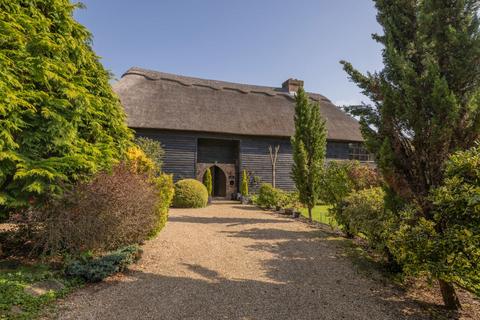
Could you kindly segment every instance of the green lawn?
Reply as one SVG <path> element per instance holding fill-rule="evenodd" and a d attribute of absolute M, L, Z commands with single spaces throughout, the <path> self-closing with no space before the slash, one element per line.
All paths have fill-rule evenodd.
<path fill-rule="evenodd" d="M 331 207 L 328 205 L 318 205 L 313 208 L 312 212 L 312 216 L 313 220 L 322 223 L 329 225 L 335 226 L 337 225 L 335 220 L 329 215 L 328 210 Z M 303 216 L 308 218 L 308 210 L 305 208 L 301 208 L 301 213 Z"/>

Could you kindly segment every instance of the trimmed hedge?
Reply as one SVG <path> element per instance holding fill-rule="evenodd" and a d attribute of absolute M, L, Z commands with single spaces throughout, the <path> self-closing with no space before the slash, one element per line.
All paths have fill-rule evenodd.
<path fill-rule="evenodd" d="M 178 181 L 175 185 L 175 194 L 173 202 L 173 207 L 180 208 L 199 208 L 206 207 L 208 200 L 208 192 L 206 187 L 201 182 L 194 179 L 185 179 Z"/>

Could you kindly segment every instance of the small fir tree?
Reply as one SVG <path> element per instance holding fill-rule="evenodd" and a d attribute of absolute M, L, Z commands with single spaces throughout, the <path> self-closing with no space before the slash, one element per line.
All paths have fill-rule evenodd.
<path fill-rule="evenodd" d="M 299 194 L 300 202 L 307 207 L 310 221 L 312 221 L 312 209 L 317 203 L 319 196 L 319 191 L 326 149 L 326 131 L 325 122 L 322 118 L 320 112 L 319 104 L 310 102 L 308 96 L 301 87 L 296 96 L 296 103 L 294 120 L 295 126 L 295 133 L 291 140 L 293 151 L 293 157 L 294 163 L 292 167 L 292 176 Z"/>
<path fill-rule="evenodd" d="M 240 188 L 240 192 L 243 197 L 247 197 L 249 195 L 248 184 L 248 178 L 246 170 L 243 170 L 242 179 Z"/>
<path fill-rule="evenodd" d="M 205 185 L 207 189 L 208 195 L 210 198 L 212 195 L 213 187 L 211 170 L 212 169 L 208 168 L 205 173 L 203 180 L 203 184 Z"/>
<path fill-rule="evenodd" d="M 434 207 L 430 194 L 432 189 L 440 186 L 444 178 L 442 174 L 445 162 L 454 151 L 469 149 L 480 135 L 480 36 L 478 12 L 480 4 L 479 0 L 435 0 L 415 1 L 393 0 L 374 0 L 378 13 L 377 18 L 383 29 L 383 35 L 374 35 L 374 39 L 384 46 L 383 53 L 384 69 L 378 73 L 363 75 L 346 62 L 342 62 L 352 81 L 356 83 L 373 103 L 349 108 L 352 114 L 360 117 L 362 129 L 368 149 L 375 154 L 378 164 L 392 193 L 393 198 L 399 198 L 417 209 L 404 220 L 406 228 L 421 228 L 428 225 L 434 228 L 436 234 L 443 235 L 451 217 L 444 217 L 445 221 L 436 221 Z M 460 306 L 451 278 L 430 268 L 433 264 L 425 263 L 430 257 L 420 255 L 405 267 L 419 271 L 427 271 L 438 278 L 444 302 L 447 307 L 457 310 Z"/>

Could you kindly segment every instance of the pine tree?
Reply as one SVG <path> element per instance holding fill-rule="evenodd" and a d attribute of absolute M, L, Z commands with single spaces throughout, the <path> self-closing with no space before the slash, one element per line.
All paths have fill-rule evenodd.
<path fill-rule="evenodd" d="M 291 140 L 293 151 L 293 157 L 294 163 L 292 167 L 292 177 L 299 192 L 299 198 L 301 203 L 307 206 L 310 221 L 312 221 L 312 209 L 317 203 L 319 196 L 319 190 L 326 149 L 326 131 L 325 122 L 321 117 L 319 104 L 309 102 L 308 96 L 301 87 L 297 93 L 296 98 L 295 115 L 294 119 L 295 127 L 295 133 Z"/>
<path fill-rule="evenodd" d="M 369 149 L 374 154 L 390 188 L 403 200 L 418 207 L 413 220 L 408 223 L 419 224 L 423 221 L 434 222 L 433 205 L 429 197 L 431 190 L 443 182 L 443 164 L 453 152 L 471 147 L 480 136 L 480 38 L 478 12 L 480 1 L 476 0 L 375 0 L 378 21 L 383 27 L 384 35 L 373 35 L 374 39 L 384 46 L 383 53 L 384 69 L 378 73 L 363 75 L 346 62 L 342 62 L 347 73 L 373 103 L 349 108 L 351 113 L 361 118 L 362 131 Z M 453 285 L 445 279 L 439 279 L 444 301 L 449 308 L 459 308 L 459 303 Z M 436 232 L 442 232 L 442 223 L 436 223 Z"/>
<path fill-rule="evenodd" d="M 208 192 L 208 196 L 211 197 L 212 195 L 213 187 L 211 170 L 212 169 L 208 168 L 205 173 L 203 180 L 203 183 L 206 187 Z"/>
<path fill-rule="evenodd" d="M 71 4 L 68 0 L 0 0 L 0 206 L 11 208 L 39 202 L 47 194 L 61 193 L 63 186 L 103 169 L 107 169 L 115 162 L 124 157 L 125 151 L 131 142 L 131 133 L 126 124 L 123 110 L 109 83 L 110 75 L 103 67 L 91 47 L 91 34 L 72 18 L 73 11 L 78 5 Z"/>

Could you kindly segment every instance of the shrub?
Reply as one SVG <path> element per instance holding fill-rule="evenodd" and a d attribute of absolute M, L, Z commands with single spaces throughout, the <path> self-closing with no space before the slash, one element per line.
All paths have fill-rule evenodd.
<path fill-rule="evenodd" d="M 212 196 L 213 186 L 212 181 L 212 177 L 211 170 L 212 169 L 208 168 L 205 173 L 203 181 L 203 183 L 207 189 L 208 195 L 210 197 Z"/>
<path fill-rule="evenodd" d="M 162 147 L 160 142 L 156 140 L 145 137 L 135 137 L 135 143 L 145 154 L 149 158 L 154 162 L 157 170 L 161 172 L 163 164 L 163 160 L 165 153 L 164 149 Z"/>
<path fill-rule="evenodd" d="M 138 174 L 145 174 L 149 176 L 156 175 L 159 171 L 159 170 L 156 164 L 152 159 L 147 156 L 143 150 L 136 146 L 131 146 L 127 151 L 127 163 L 129 166 L 131 171 Z"/>
<path fill-rule="evenodd" d="M 390 244 L 391 249 L 395 254 L 405 265 L 405 270 L 412 274 L 426 272 L 434 278 L 455 283 L 480 295 L 480 269 L 479 265 L 480 253 L 480 146 L 476 146 L 470 150 L 457 153 L 450 157 L 446 165 L 445 179 L 442 185 L 431 192 L 430 198 L 434 207 L 431 221 L 422 217 L 415 225 L 407 222 L 414 220 L 418 212 L 418 208 L 412 207 L 403 212 L 404 218 L 400 228 L 395 234 Z"/>
<path fill-rule="evenodd" d="M 322 178 L 320 198 L 325 204 L 331 205 L 330 213 L 348 236 L 353 236 L 355 231 L 349 229 L 350 225 L 349 220 L 342 211 L 344 207 L 346 198 L 353 192 L 375 187 L 379 187 L 382 183 L 381 177 L 374 168 L 361 164 L 356 161 L 331 161 L 326 166 L 322 174 Z"/>
<path fill-rule="evenodd" d="M 357 191 L 370 188 L 379 187 L 383 185 L 383 182 L 377 168 L 367 165 L 362 164 L 357 161 L 347 162 L 347 173 L 349 180 L 350 178 L 352 188 Z"/>
<path fill-rule="evenodd" d="M 154 212 L 159 202 L 158 192 L 153 183 L 144 175 L 140 175 L 132 172 L 124 165 L 119 165 L 110 173 L 99 173 L 89 183 L 78 183 L 60 199 L 52 199 L 44 206 L 31 212 L 28 227 L 34 235 L 37 248 L 46 253 L 68 252 L 74 254 L 88 250 L 97 251 L 114 250 L 124 246 L 141 242 L 145 240 L 158 223 L 158 215 Z"/>
<path fill-rule="evenodd" d="M 376 187 L 353 192 L 345 199 L 343 208 L 341 209 L 342 222 L 349 225 L 349 230 L 357 235 L 361 234 L 365 236 L 370 246 L 382 252 L 386 249 L 388 237 L 392 229 L 393 217 L 384 207 L 384 201 L 385 193 L 382 188 Z"/>
<path fill-rule="evenodd" d="M 194 179 L 185 179 L 178 181 L 175 185 L 175 193 L 173 202 L 173 206 L 179 208 L 201 208 L 206 206 L 208 202 L 208 192 L 205 186 L 200 182 Z"/>
<path fill-rule="evenodd" d="M 68 263 L 65 268 L 65 275 L 68 277 L 80 278 L 87 282 L 99 282 L 107 277 L 116 273 L 124 271 L 130 264 L 132 264 L 138 260 L 141 252 L 138 246 L 132 245 L 117 250 L 96 258 L 89 256 L 87 256 L 82 259 L 73 261 Z"/>
<path fill-rule="evenodd" d="M 294 209 L 298 209 L 302 207 L 302 205 L 300 201 L 298 191 L 293 191 L 295 192 L 284 192 L 281 198 L 280 203 L 280 207 L 287 209 L 288 208 Z"/>
<path fill-rule="evenodd" d="M 168 218 L 168 213 L 170 205 L 171 206 L 174 195 L 174 189 L 173 176 L 170 174 L 161 174 L 160 176 L 154 179 L 155 184 L 159 196 L 156 210 L 157 216 L 157 221 L 154 227 L 150 232 L 149 237 L 155 237 L 162 230 L 166 223 Z"/>
<path fill-rule="evenodd" d="M 243 197 L 248 197 L 249 193 L 248 186 L 248 178 L 246 170 L 243 170 L 242 177 L 242 179 L 240 187 L 240 192 Z"/>
<path fill-rule="evenodd" d="M 279 189 L 273 188 L 272 184 L 264 183 L 260 186 L 258 196 L 256 200 L 256 204 L 264 208 L 270 208 L 275 207 L 279 205 L 281 196 L 281 192 Z"/>

